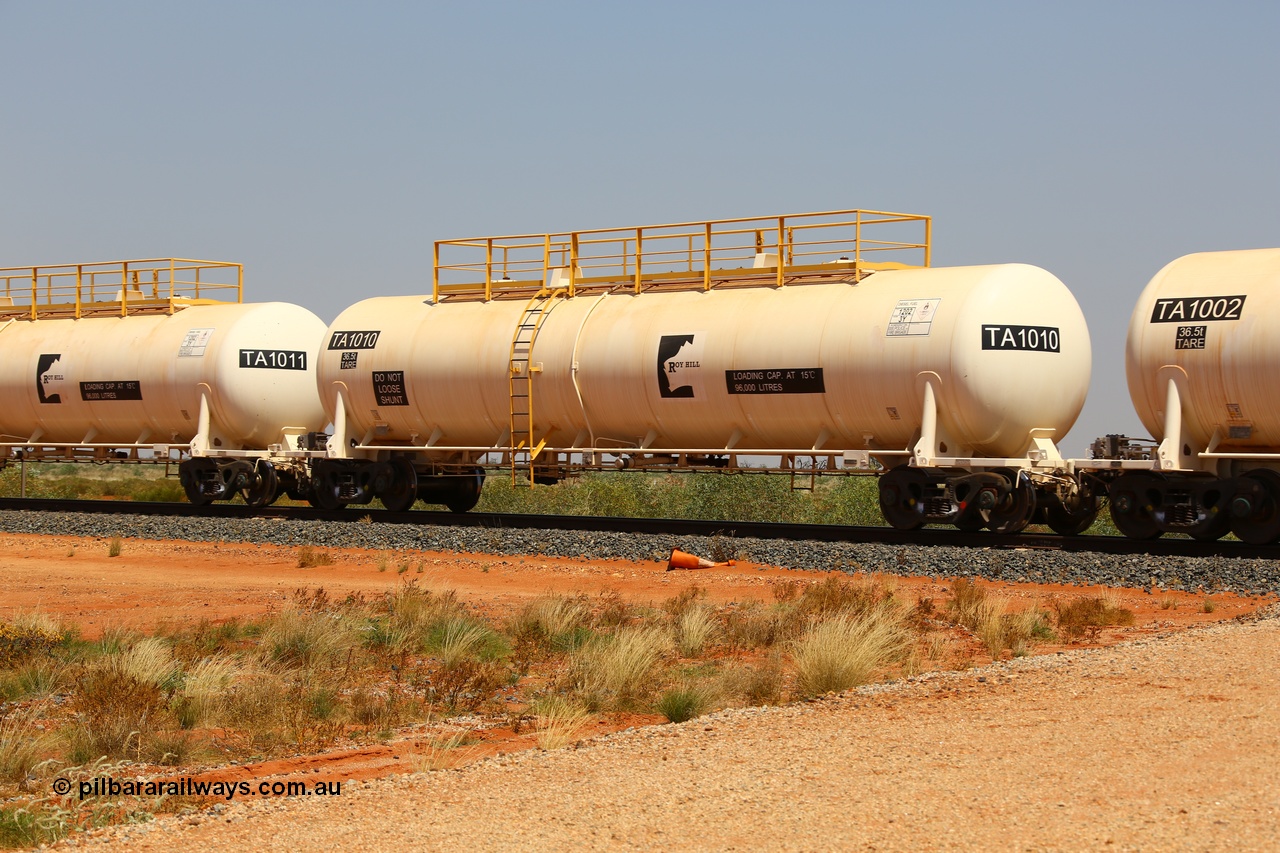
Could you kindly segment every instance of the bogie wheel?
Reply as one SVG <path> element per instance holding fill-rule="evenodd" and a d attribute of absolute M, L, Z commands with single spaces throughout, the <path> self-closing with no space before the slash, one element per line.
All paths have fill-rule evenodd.
<path fill-rule="evenodd" d="M 1082 490 L 1073 500 L 1065 503 L 1055 495 L 1048 498 L 1043 508 L 1046 524 L 1055 532 L 1063 536 L 1077 536 L 1089 528 L 1095 522 L 1098 512 L 1097 498 L 1093 494 Z"/>
<path fill-rule="evenodd" d="M 913 530 L 924 526 L 923 504 L 924 490 L 927 484 L 926 476 L 914 468 L 903 465 L 894 468 L 882 475 L 879 481 L 879 501 L 882 514 L 887 522 L 897 530 Z"/>
<path fill-rule="evenodd" d="M 308 502 L 315 508 L 332 511 L 344 508 L 347 502 L 339 497 L 337 481 L 328 467 L 318 463 L 314 468 L 312 474 L 311 486 L 307 498 Z"/>
<path fill-rule="evenodd" d="M 205 493 L 202 484 L 211 477 L 219 477 L 217 464 L 210 459 L 202 458 L 192 458 L 181 463 L 179 467 L 179 479 L 189 502 L 194 506 L 204 506 L 209 504 L 215 499 L 210 495 Z"/>
<path fill-rule="evenodd" d="M 1000 469 L 995 472 L 1003 475 L 1011 484 L 1011 489 L 990 512 L 987 524 L 988 529 L 995 533 L 1012 534 L 1020 532 L 1027 527 L 1036 512 L 1036 496 L 1035 489 L 1026 477 L 1019 472 L 1012 469 Z"/>
<path fill-rule="evenodd" d="M 444 502 L 445 506 L 452 512 L 457 513 L 467 512 L 474 508 L 479 501 L 485 477 L 483 469 L 476 467 L 471 474 L 457 477 L 458 483 L 451 495 Z"/>
<path fill-rule="evenodd" d="M 382 491 L 378 496 L 386 509 L 393 512 L 401 512 L 410 509 L 418 498 L 418 475 L 412 464 L 402 457 L 396 457 L 389 462 L 392 472 L 392 478 L 390 486 Z"/>
<path fill-rule="evenodd" d="M 248 506 L 258 508 L 268 506 L 274 502 L 279 494 L 279 481 L 273 466 L 266 462 L 259 461 L 255 469 L 253 478 L 249 486 L 241 489 L 240 494 Z"/>
<path fill-rule="evenodd" d="M 1267 469 L 1255 469 L 1243 475 L 1242 480 L 1247 479 L 1258 483 L 1262 494 L 1254 497 L 1250 504 L 1253 511 L 1243 516 L 1237 515 L 1236 500 L 1232 506 L 1231 531 L 1241 540 L 1249 544 L 1259 545 L 1273 543 L 1280 535 L 1280 473 Z"/>
<path fill-rule="evenodd" d="M 1154 505 L 1149 494 L 1156 485 L 1148 475 L 1127 474 L 1119 477 L 1109 487 L 1111 517 L 1116 528 L 1127 538 L 1138 540 L 1148 540 L 1159 538 L 1163 532 L 1159 527 L 1154 515 Z"/>

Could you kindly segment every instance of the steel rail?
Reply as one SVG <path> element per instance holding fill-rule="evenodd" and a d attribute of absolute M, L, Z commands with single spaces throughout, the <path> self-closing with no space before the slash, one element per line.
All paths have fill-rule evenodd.
<path fill-rule="evenodd" d="M 499 513 L 457 513 L 417 510 L 390 512 L 379 508 L 351 506 L 342 510 L 322 510 L 309 507 L 276 507 L 254 508 L 239 504 L 216 504 L 199 508 L 188 504 L 114 501 L 0 498 L 0 510 L 237 519 L 263 518 L 358 523 L 365 515 L 380 523 L 500 529 L 535 529 L 693 536 L 722 536 L 776 540 L 866 543 L 910 546 L 1056 550 L 1061 552 L 1130 555 L 1280 559 L 1280 544 L 1257 546 L 1235 541 L 1202 542 L 1186 538 L 1166 538 L 1142 541 L 1110 536 L 1065 537 L 1049 533 L 996 534 L 986 531 L 969 533 L 950 528 L 924 528 L 910 532 L 892 528 L 809 524 Z"/>

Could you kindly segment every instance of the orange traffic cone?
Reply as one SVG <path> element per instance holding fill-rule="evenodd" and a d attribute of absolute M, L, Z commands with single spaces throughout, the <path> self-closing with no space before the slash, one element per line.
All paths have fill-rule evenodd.
<path fill-rule="evenodd" d="M 682 569 L 697 569 L 728 565 L 733 565 L 734 561 L 719 563 L 684 552 L 673 547 L 666 571 Z"/>

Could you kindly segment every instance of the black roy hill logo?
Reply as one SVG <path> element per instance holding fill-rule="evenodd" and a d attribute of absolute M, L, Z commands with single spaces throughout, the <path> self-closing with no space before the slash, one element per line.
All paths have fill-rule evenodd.
<path fill-rule="evenodd" d="M 327 346 L 327 350 L 370 350 L 375 348 L 380 334 L 380 330 L 374 331 L 334 331 Z"/>
<path fill-rule="evenodd" d="M 1240 320 L 1246 295 L 1194 297 L 1166 298 L 1157 299 L 1153 307 L 1150 323 L 1177 323 Z"/>
<path fill-rule="evenodd" d="M 991 324 L 983 324 L 982 329 L 982 350 L 1012 350 L 1060 353 L 1060 331 L 1057 327 Z"/>

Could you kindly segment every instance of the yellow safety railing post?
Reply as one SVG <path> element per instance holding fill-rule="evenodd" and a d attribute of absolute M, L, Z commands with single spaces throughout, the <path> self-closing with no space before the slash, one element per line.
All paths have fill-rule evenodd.
<path fill-rule="evenodd" d="M 32 274 L 31 301 L 31 317 L 33 320 L 37 318 L 38 287 L 38 268 L 32 267 Z"/>
<path fill-rule="evenodd" d="M 861 263 L 861 237 L 862 221 L 861 210 L 855 213 L 855 246 L 854 256 L 855 268 Z"/>
<path fill-rule="evenodd" d="M 493 240 L 490 238 L 486 240 L 485 259 L 485 301 L 492 299 L 493 263 Z"/>
<path fill-rule="evenodd" d="M 777 248 L 777 286 L 781 288 L 784 284 L 784 250 L 785 218 L 780 216 L 777 220 L 778 224 L 777 239 L 778 243 Z"/>
<path fill-rule="evenodd" d="M 711 289 L 712 224 L 709 222 L 705 223 L 704 238 L 704 265 L 703 286 L 705 292 Z"/>
<path fill-rule="evenodd" d="M 122 317 L 127 316 L 128 290 L 128 262 L 122 262 L 120 313 Z"/>
<path fill-rule="evenodd" d="M 433 303 L 439 303 L 439 282 L 440 260 L 440 241 L 435 241 L 433 245 L 433 265 L 432 288 L 432 299 Z"/>
<path fill-rule="evenodd" d="M 83 265 L 77 265 L 76 270 L 76 302 L 74 315 L 76 319 L 80 319 L 82 315 L 82 283 Z"/>
<path fill-rule="evenodd" d="M 552 251 L 551 246 L 551 235 L 548 234 L 544 236 L 544 247 L 542 272 L 540 288 L 540 292 L 545 291 L 549 271 L 552 265 L 552 261 L 550 256 Z"/>
<path fill-rule="evenodd" d="M 931 229 L 932 217 L 924 217 L 925 231 L 924 256 L 924 266 L 927 267 L 931 266 Z"/>
<path fill-rule="evenodd" d="M 642 293 L 642 252 L 643 232 L 643 228 L 636 228 L 635 266 L 634 289 L 636 294 Z"/>
<path fill-rule="evenodd" d="M 570 236 L 570 254 L 569 277 L 569 296 L 574 297 L 576 290 L 576 283 L 579 260 L 579 232 L 572 232 Z"/>

